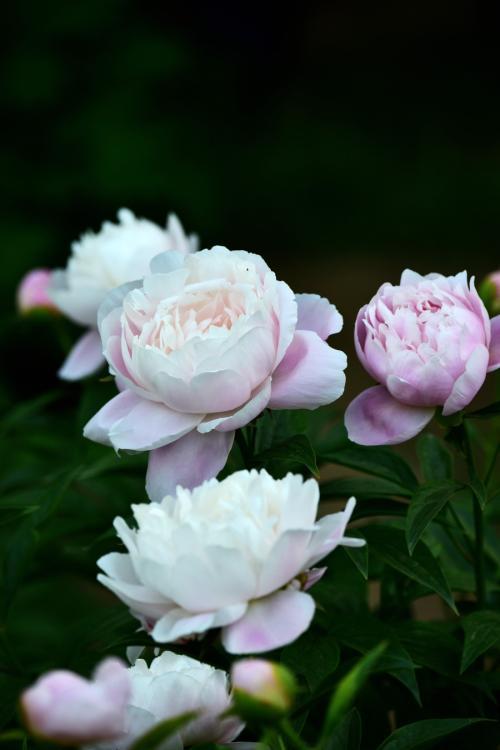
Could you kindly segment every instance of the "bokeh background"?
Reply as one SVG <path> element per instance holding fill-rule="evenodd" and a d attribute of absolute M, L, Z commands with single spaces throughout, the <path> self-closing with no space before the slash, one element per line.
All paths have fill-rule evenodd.
<path fill-rule="evenodd" d="M 1 162 L 2 198 L 0 298 L 3 350 L 8 366 L 1 375 L 3 401 L 32 395 L 52 382 L 62 354 L 46 321 L 18 321 L 14 314 L 16 281 L 32 266 L 63 266 L 73 238 L 113 217 L 122 205 L 161 223 L 174 210 L 189 231 L 197 231 L 204 247 L 217 243 L 259 252 L 294 289 L 328 294 L 345 315 L 346 327 L 337 344 L 352 354 L 351 331 L 356 311 L 384 280 L 396 281 L 403 267 L 452 273 L 466 268 L 480 277 L 499 264 L 500 222 L 500 116 L 498 38 L 499 5 L 463 0 L 421 0 L 417 3 L 359 1 L 267 3 L 162 3 L 128 0 L 26 1 L 7 4 L 2 13 L 3 72 Z M 351 388 L 357 390 L 363 376 L 351 356 Z"/>

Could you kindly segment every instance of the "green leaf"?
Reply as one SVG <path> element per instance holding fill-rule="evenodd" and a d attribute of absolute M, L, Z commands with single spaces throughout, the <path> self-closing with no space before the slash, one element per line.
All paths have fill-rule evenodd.
<path fill-rule="evenodd" d="M 481 409 L 471 412 L 465 414 L 464 417 L 466 418 L 483 419 L 494 417 L 500 415 L 500 401 L 497 401 Z"/>
<path fill-rule="evenodd" d="M 474 613 L 462 618 L 461 623 L 465 633 L 465 638 L 460 671 L 463 672 L 480 656 L 500 641 L 500 613 L 491 611 L 482 611 Z"/>
<path fill-rule="evenodd" d="M 354 708 L 342 718 L 331 734 L 325 741 L 323 746 L 323 750 L 359 750 L 361 746 L 361 739 L 362 733 L 361 722 L 361 718 L 357 710 Z"/>
<path fill-rule="evenodd" d="M 368 580 L 369 560 L 369 552 L 367 544 L 361 547 L 357 547 L 341 546 L 345 553 L 354 564 L 365 580 Z M 360 530 L 356 528 L 355 532 L 352 535 L 358 538 L 365 538 L 364 533 Z M 351 535 L 350 533 L 347 536 Z"/>
<path fill-rule="evenodd" d="M 419 483 L 412 470 L 405 460 L 392 450 L 380 447 L 367 447 L 350 444 L 348 446 L 337 450 L 328 451 L 320 456 L 321 459 L 392 481 L 400 487 L 413 491 Z"/>
<path fill-rule="evenodd" d="M 367 613 L 362 618 L 349 615 L 336 617 L 330 629 L 333 636 L 348 647 L 365 654 L 382 641 L 386 641 L 389 645 L 386 651 L 378 660 L 376 671 L 388 673 L 407 687 L 417 702 L 420 704 L 420 695 L 413 662 L 409 653 L 401 644 L 392 628 Z"/>
<path fill-rule="evenodd" d="M 191 721 L 197 716 L 197 712 L 186 712 L 176 717 L 166 720 L 154 725 L 155 726 L 135 741 L 129 750 L 154 750 L 164 743 L 164 741 L 179 731 L 184 726 Z"/>
<path fill-rule="evenodd" d="M 337 668 L 339 661 L 340 651 L 336 640 L 330 636 L 322 636 L 308 632 L 293 643 L 282 650 L 281 661 L 295 673 L 305 677 L 311 691 L 315 692 L 320 686 Z"/>
<path fill-rule="evenodd" d="M 334 729 L 349 710 L 366 681 L 377 665 L 377 663 L 387 648 L 387 643 L 382 642 L 364 656 L 342 679 L 337 686 L 332 696 L 328 707 L 320 745 L 323 749 L 324 744 L 331 735 Z"/>
<path fill-rule="evenodd" d="M 266 467 L 269 463 L 277 461 L 290 466 L 296 464 L 304 466 L 317 478 L 319 475 L 319 471 L 316 461 L 316 456 L 309 439 L 305 434 L 297 434 L 283 442 L 275 444 L 272 447 L 265 450 L 255 456 L 255 464 Z"/>
<path fill-rule="evenodd" d="M 463 489 L 463 485 L 449 480 L 445 480 L 431 485 L 422 485 L 413 496 L 408 512 L 406 522 L 406 540 L 410 554 L 412 554 L 417 544 L 427 527 L 453 497 L 458 492 Z"/>
<path fill-rule="evenodd" d="M 442 738 L 472 725 L 487 720 L 480 718 L 466 719 L 454 718 L 452 719 L 433 719 L 425 720 L 406 725 L 394 731 L 378 748 L 378 750 L 416 750 L 423 747 L 428 748 L 435 744 L 435 742 Z"/>
<path fill-rule="evenodd" d="M 353 477 L 345 478 L 341 477 L 321 484 L 321 493 L 322 497 L 346 497 L 355 496 L 358 500 L 363 499 L 401 497 L 411 497 L 411 491 L 394 482 L 385 479 L 374 477 L 370 478 L 360 477 Z"/>
<path fill-rule="evenodd" d="M 420 437 L 417 443 L 417 452 L 423 476 L 426 482 L 441 481 L 449 479 L 453 476 L 453 458 L 443 442 L 433 434 L 427 433 Z"/>
<path fill-rule="evenodd" d="M 362 499 L 356 498 L 357 502 L 351 520 L 356 520 L 366 518 L 385 516 L 396 517 L 405 517 L 407 512 L 408 506 L 408 502 L 386 499 Z"/>
<path fill-rule="evenodd" d="M 404 531 L 392 527 L 375 525 L 364 528 L 365 535 L 370 549 L 370 555 L 376 555 L 385 563 L 409 578 L 440 595 L 453 611 L 457 611 L 449 585 L 441 568 L 426 545 L 422 542 L 411 557 L 408 555 Z"/>

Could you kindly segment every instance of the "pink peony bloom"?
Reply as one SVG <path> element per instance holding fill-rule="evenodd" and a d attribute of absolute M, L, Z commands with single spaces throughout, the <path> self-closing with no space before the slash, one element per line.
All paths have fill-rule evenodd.
<path fill-rule="evenodd" d="M 58 312 L 58 309 L 49 296 L 47 292 L 51 281 L 52 273 L 49 269 L 42 268 L 40 269 L 34 269 L 26 274 L 20 282 L 17 292 L 17 304 L 18 308 L 21 313 L 28 313 L 34 310 L 43 309 L 52 312 Z"/>
<path fill-rule="evenodd" d="M 104 352 L 121 393 L 104 406 L 86 425 L 84 434 L 92 440 L 130 451 L 151 451 L 146 486 L 151 499 L 158 500 L 174 492 L 178 484 L 189 489 L 216 475 L 225 463 L 237 429 L 247 424 L 267 407 L 277 409 L 312 409 L 335 401 L 344 391 L 346 354 L 331 348 L 324 340 L 341 329 L 343 320 L 333 305 L 317 295 L 297 295 L 271 271 L 260 256 L 241 251 L 231 251 L 221 246 L 193 254 L 165 253 L 152 260 L 151 274 L 142 281 L 124 286 L 110 293 L 99 310 L 99 328 Z"/>
<path fill-rule="evenodd" d="M 91 682 L 72 672 L 63 670 L 53 671 L 44 675 L 21 695 L 21 707 L 27 727 L 35 735 L 47 740 L 66 745 L 77 745 L 116 739 L 122 736 L 126 727 L 126 709 L 131 696 L 131 686 L 128 670 L 118 659 L 108 658 L 99 665 Z"/>
<path fill-rule="evenodd" d="M 454 414 L 467 406 L 479 391 L 488 372 L 500 368 L 500 315 L 490 320 L 485 307 L 475 289 L 473 280 L 468 284 L 466 271 L 448 278 L 434 273 L 424 277 L 408 269 L 402 273 L 400 285 L 384 284 L 370 302 L 359 311 L 355 328 L 355 343 L 358 356 L 365 369 L 381 384 L 368 389 L 355 398 L 346 411 L 345 422 L 350 440 L 363 445 L 397 444 L 410 439 L 422 430 L 432 418 L 436 407 L 442 407 L 443 416 Z"/>

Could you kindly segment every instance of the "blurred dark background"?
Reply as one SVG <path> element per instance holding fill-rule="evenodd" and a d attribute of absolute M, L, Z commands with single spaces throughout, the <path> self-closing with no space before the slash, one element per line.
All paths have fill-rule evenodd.
<path fill-rule="evenodd" d="M 10 365 L 3 373 L 3 392 L 24 396 L 51 380 L 61 357 L 45 324 L 14 320 L 15 283 L 30 267 L 65 265 L 71 241 L 88 228 L 96 229 L 123 205 L 160 223 L 174 210 L 188 230 L 199 232 L 203 247 L 218 243 L 259 252 L 296 291 L 316 291 L 328 295 L 345 314 L 346 328 L 337 343 L 352 352 L 351 329 L 357 309 L 384 280 L 396 281 L 403 267 L 452 273 L 465 268 L 479 277 L 499 265 L 500 187 L 499 5 L 463 0 L 364 3 L 356 1 L 273 4 L 223 2 L 178 4 L 125 0 L 48 1 L 27 0 L 4 7 L 2 42 L 3 71 L 1 163 L 2 199 L 0 299 L 4 347 Z"/>

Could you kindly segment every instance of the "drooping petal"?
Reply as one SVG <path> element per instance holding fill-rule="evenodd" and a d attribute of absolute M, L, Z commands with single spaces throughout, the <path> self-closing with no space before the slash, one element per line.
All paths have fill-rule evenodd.
<path fill-rule="evenodd" d="M 240 654 L 260 653 L 278 648 L 294 641 L 308 628 L 312 620 L 315 608 L 314 601 L 311 596 L 303 592 L 289 589 L 279 591 L 267 597 L 253 601 L 242 618 L 222 630 L 222 641 L 225 648 L 229 653 Z"/>
<path fill-rule="evenodd" d="M 84 429 L 84 436 L 95 441 L 110 444 L 117 450 L 148 451 L 168 444 L 180 438 L 196 427 L 203 415 L 183 414 L 169 409 L 162 404 L 142 399 L 131 391 L 125 390 L 105 405 L 87 424 Z"/>
<path fill-rule="evenodd" d="M 297 294 L 296 299 L 298 307 L 298 317 L 296 330 L 307 330 L 316 332 L 321 339 L 326 340 L 330 335 L 338 333 L 342 330 L 343 322 L 342 316 L 334 305 L 327 299 L 316 294 Z"/>
<path fill-rule="evenodd" d="M 473 399 L 483 384 L 487 373 L 490 353 L 486 347 L 481 345 L 474 350 L 466 362 L 465 369 L 463 373 L 455 382 L 451 393 L 445 402 L 443 408 L 443 415 L 447 416 L 455 413 L 466 407 Z"/>
<path fill-rule="evenodd" d="M 59 371 L 58 375 L 61 379 L 69 381 L 75 381 L 92 374 L 102 367 L 105 361 L 102 351 L 102 345 L 100 336 L 97 330 L 92 329 L 83 335 L 74 345 Z"/>
<path fill-rule="evenodd" d="M 213 431 L 207 434 L 202 434 L 194 430 L 172 444 L 156 449 L 150 453 L 146 482 L 146 490 L 150 499 L 157 502 L 161 501 L 165 496 L 175 494 L 175 490 L 178 484 L 190 489 L 217 475 L 225 464 L 234 440 L 234 432 L 219 432 Z"/>
<path fill-rule="evenodd" d="M 354 547 L 360 547 L 365 545 L 365 540 L 360 538 L 350 537 L 345 537 L 344 534 L 356 504 L 355 498 L 351 497 L 347 503 L 345 509 L 342 511 L 325 516 L 318 521 L 316 533 L 312 536 L 309 548 L 309 555 L 305 567 L 309 568 L 313 566 L 340 545 Z"/>
<path fill-rule="evenodd" d="M 500 314 L 491 319 L 491 340 L 489 350 L 489 358 L 488 373 L 500 368 Z"/>
<path fill-rule="evenodd" d="M 279 336 L 277 344 L 275 367 L 280 364 L 292 342 L 296 328 L 298 315 L 296 298 L 293 292 L 285 282 L 279 281 L 276 284 L 279 309 L 277 312 L 279 327 Z"/>
<path fill-rule="evenodd" d="M 193 614 L 180 608 L 171 610 L 156 623 L 151 633 L 152 638 L 156 641 L 162 643 L 172 642 L 191 635 L 205 632 L 213 628 L 224 626 L 241 618 L 247 609 L 247 603 L 240 603 L 223 608 L 218 611 Z"/>
<path fill-rule="evenodd" d="M 361 445 L 387 445 L 401 443 L 415 436 L 425 427 L 432 418 L 434 412 L 434 408 L 414 407 L 405 405 L 399 402 L 382 386 L 376 386 L 367 389 L 355 398 L 348 407 L 345 414 L 345 424 L 350 440 Z"/>
<path fill-rule="evenodd" d="M 342 395 L 345 385 L 345 376 L 344 372 L 347 362 L 345 354 L 328 346 L 314 331 L 297 331 L 284 359 L 273 375 L 271 398 L 269 404 L 270 408 L 281 409 L 313 409 L 333 402 Z"/>
<path fill-rule="evenodd" d="M 112 427 L 115 423 L 127 415 L 138 402 L 138 398 L 135 394 L 128 390 L 124 390 L 104 405 L 84 427 L 83 433 L 86 438 L 105 445 L 112 445 L 109 434 Z"/>
<path fill-rule="evenodd" d="M 208 417 L 199 424 L 197 428 L 199 432 L 204 433 L 209 432 L 214 429 L 222 432 L 233 431 L 244 426 L 261 413 L 267 407 L 271 393 L 271 379 L 268 379 L 252 396 L 248 402 L 240 409 L 232 413 L 222 414 Z"/>

